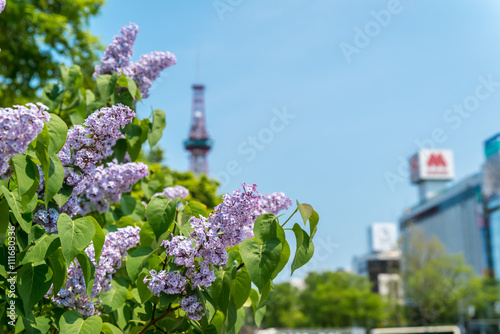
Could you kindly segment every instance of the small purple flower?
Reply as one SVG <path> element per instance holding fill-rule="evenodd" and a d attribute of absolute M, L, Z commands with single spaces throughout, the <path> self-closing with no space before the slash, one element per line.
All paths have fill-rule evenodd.
<path fill-rule="evenodd" d="M 0 0 L 0 13 L 3 11 L 6 5 L 6 0 Z"/>

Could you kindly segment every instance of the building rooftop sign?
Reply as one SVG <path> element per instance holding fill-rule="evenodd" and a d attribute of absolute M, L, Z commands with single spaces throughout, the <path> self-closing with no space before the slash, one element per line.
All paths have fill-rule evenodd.
<path fill-rule="evenodd" d="M 431 149 L 421 149 L 410 159 L 411 175 L 411 179 L 412 183 L 420 183 L 423 181 L 446 181 L 454 178 L 454 166 L 453 153 L 451 150 Z"/>

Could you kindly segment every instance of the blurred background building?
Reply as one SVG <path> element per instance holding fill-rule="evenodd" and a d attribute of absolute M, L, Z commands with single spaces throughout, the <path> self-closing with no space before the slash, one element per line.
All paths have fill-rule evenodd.
<path fill-rule="evenodd" d="M 418 186 L 419 196 L 419 203 L 404 212 L 399 222 L 401 236 L 406 240 L 414 227 L 419 227 L 429 237 L 435 235 L 445 246 L 448 253 L 462 253 L 466 261 L 479 274 L 500 279 L 500 133 L 485 141 L 484 145 L 486 160 L 482 168 L 478 173 L 465 178 L 449 186 L 449 181 L 453 180 L 454 174 L 453 152 L 449 150 L 420 150 L 410 159 L 411 171 L 411 181 Z M 412 252 L 407 247 L 403 247 L 403 252 Z"/>
<path fill-rule="evenodd" d="M 369 253 L 363 256 L 354 258 L 352 267 L 355 272 L 360 275 L 367 276 L 372 284 L 372 291 L 384 296 L 393 296 L 396 294 L 402 297 L 395 297 L 399 299 L 403 297 L 401 279 L 399 273 L 401 258 L 401 252 L 398 247 L 398 236 L 397 225 L 394 223 L 373 223 L 368 230 L 368 235 Z"/>

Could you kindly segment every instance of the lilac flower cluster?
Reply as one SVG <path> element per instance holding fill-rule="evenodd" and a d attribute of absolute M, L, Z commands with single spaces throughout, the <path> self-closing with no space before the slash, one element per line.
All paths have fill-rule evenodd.
<path fill-rule="evenodd" d="M 127 67 L 133 54 L 133 47 L 138 31 L 138 26 L 132 23 L 121 28 L 121 35 L 114 36 L 113 41 L 108 46 L 101 60 L 101 65 L 96 66 L 94 74 L 95 77 L 101 74 L 110 74 L 116 72 L 121 68 Z"/>
<path fill-rule="evenodd" d="M 49 291 L 45 297 L 50 299 L 60 307 L 68 307 L 74 309 L 84 316 L 92 316 L 100 313 L 97 308 L 101 302 L 99 298 L 100 293 L 109 291 L 112 287 L 111 281 L 113 275 L 121 266 L 121 262 L 125 255 L 128 249 L 137 245 L 139 241 L 139 236 L 140 228 L 129 226 L 107 234 L 105 240 L 100 259 L 96 265 L 94 248 L 92 244 L 84 250 L 95 267 L 95 279 L 90 296 L 91 298 L 87 297 L 85 284 L 82 270 L 78 262 L 72 263 L 68 268 L 68 274 L 65 286 L 54 297 L 53 286 Z"/>
<path fill-rule="evenodd" d="M 67 140 L 64 146 L 58 154 L 58 156 L 64 166 L 71 164 L 78 167 L 84 172 L 93 170 L 97 164 L 109 156 L 113 153 L 112 148 L 118 139 L 125 138 L 120 130 L 127 124 L 131 122 L 135 116 L 135 112 L 128 107 L 121 104 L 117 104 L 109 108 L 104 107 L 90 115 L 85 121 L 83 126 L 78 125 L 68 131 Z"/>
<path fill-rule="evenodd" d="M 290 198 L 286 197 L 286 195 L 282 192 L 277 192 L 270 194 L 266 194 L 261 197 L 259 201 L 259 207 L 255 214 L 255 219 L 260 215 L 264 213 L 270 213 L 277 214 L 283 210 L 288 210 L 289 206 L 292 206 L 292 202 Z"/>
<path fill-rule="evenodd" d="M 127 124 L 131 122 L 135 116 L 135 112 L 126 106 L 120 104 L 107 108 L 102 108 L 89 116 L 82 126 L 78 125 L 68 131 L 67 141 L 58 156 L 65 169 L 65 183 L 73 187 L 72 199 L 60 209 L 71 216 L 88 213 L 91 209 L 90 204 L 92 204 L 94 209 L 102 213 L 107 211 L 109 207 L 109 202 L 118 202 L 121 197 L 121 193 L 129 191 L 132 185 L 149 174 L 147 166 L 142 163 L 125 163 L 121 164 L 113 163 L 97 166 L 113 153 L 112 149 L 117 140 L 124 137 L 120 130 Z"/>
<path fill-rule="evenodd" d="M 4 9 L 6 4 L 6 0 L 0 0 L 0 14 Z"/>
<path fill-rule="evenodd" d="M 163 292 L 170 294 L 181 293 L 184 297 L 181 302 L 181 306 L 193 320 L 199 320 L 203 311 L 196 296 L 190 295 L 187 288 L 188 283 L 193 290 L 199 287 L 210 287 L 216 278 L 213 268 L 223 266 L 227 262 L 228 258 L 226 249 L 240 243 L 247 238 L 253 237 L 253 224 L 259 214 L 268 212 L 277 213 L 282 209 L 287 209 L 292 201 L 282 193 L 268 194 L 264 196 L 257 191 L 255 184 L 251 186 L 243 184 L 243 190 L 236 190 L 231 194 L 223 195 L 223 202 L 215 208 L 213 213 L 207 218 L 201 216 L 197 218 L 192 216 L 190 223 L 193 229 L 189 236 L 172 236 L 170 240 L 165 240 L 161 245 L 165 247 L 167 258 L 173 258 L 173 263 L 184 268 L 180 271 L 172 272 L 167 272 L 163 270 L 158 273 L 152 269 L 144 281 L 156 296 Z"/>
<path fill-rule="evenodd" d="M 94 76 L 119 72 L 131 77 L 136 83 L 143 99 L 149 96 L 148 91 L 154 81 L 160 76 L 160 72 L 166 68 L 176 64 L 176 56 L 168 52 L 163 52 L 157 51 L 144 55 L 136 62 L 130 63 L 130 59 L 133 53 L 133 45 L 138 32 L 138 26 L 132 23 L 121 28 L 121 34 L 114 37 L 112 43 L 109 44 L 101 60 L 101 64 L 95 67 Z"/>
<path fill-rule="evenodd" d="M 193 320 L 198 321 L 200 320 L 204 313 L 203 311 L 203 307 L 199 301 L 197 296 L 193 295 L 191 295 L 181 299 L 180 304 L 180 305 L 184 311 L 188 313 L 188 317 Z"/>
<path fill-rule="evenodd" d="M 96 210 L 102 213 L 106 212 L 109 208 L 109 202 L 115 203 L 120 201 L 121 195 L 123 192 L 127 192 L 131 190 L 131 187 L 141 179 L 149 175 L 148 166 L 141 162 L 138 163 L 128 163 L 122 164 L 108 163 L 107 167 L 101 166 L 97 167 L 93 176 L 93 181 L 85 192 L 86 198 L 90 200 Z"/>
<path fill-rule="evenodd" d="M 154 80 L 155 80 L 160 76 L 160 72 L 176 63 L 176 56 L 169 52 L 156 51 L 145 55 L 141 55 L 141 58 L 136 62 L 132 63 L 129 67 L 122 70 L 124 74 L 131 77 L 136 83 L 138 88 L 141 93 L 141 97 L 145 98 L 149 97 L 149 89 L 152 85 Z"/>
<path fill-rule="evenodd" d="M 175 198 L 179 197 L 180 199 L 184 199 L 188 197 L 189 195 L 189 190 L 182 186 L 177 185 L 173 187 L 166 187 L 162 192 L 154 194 L 152 197 L 157 197 L 155 196 L 163 195 L 167 197 L 172 200 Z"/>
<path fill-rule="evenodd" d="M 10 170 L 8 162 L 13 156 L 24 153 L 28 146 L 38 135 L 43 129 L 44 123 L 50 121 L 50 114 L 45 111 L 49 108 L 41 103 L 34 104 L 30 103 L 25 106 L 16 105 L 12 108 L 0 108 L 0 175 L 2 178 L 7 177 Z"/>
<path fill-rule="evenodd" d="M 33 215 L 33 223 L 39 224 L 39 225 L 43 226 L 48 233 L 57 233 L 57 221 L 59 217 L 59 213 L 56 209 L 52 208 L 45 210 L 44 207 L 40 206 L 35 211 Z"/>

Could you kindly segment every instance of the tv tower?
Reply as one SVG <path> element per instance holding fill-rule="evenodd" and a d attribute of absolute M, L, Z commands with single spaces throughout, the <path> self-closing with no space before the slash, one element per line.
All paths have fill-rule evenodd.
<path fill-rule="evenodd" d="M 206 129 L 204 97 L 204 85 L 195 84 L 192 86 L 193 90 L 192 119 L 191 128 L 188 139 L 184 141 L 184 146 L 190 153 L 190 170 L 196 173 L 203 173 L 208 174 L 208 170 L 207 155 L 210 150 L 212 145 L 212 141 L 209 137 Z"/>

